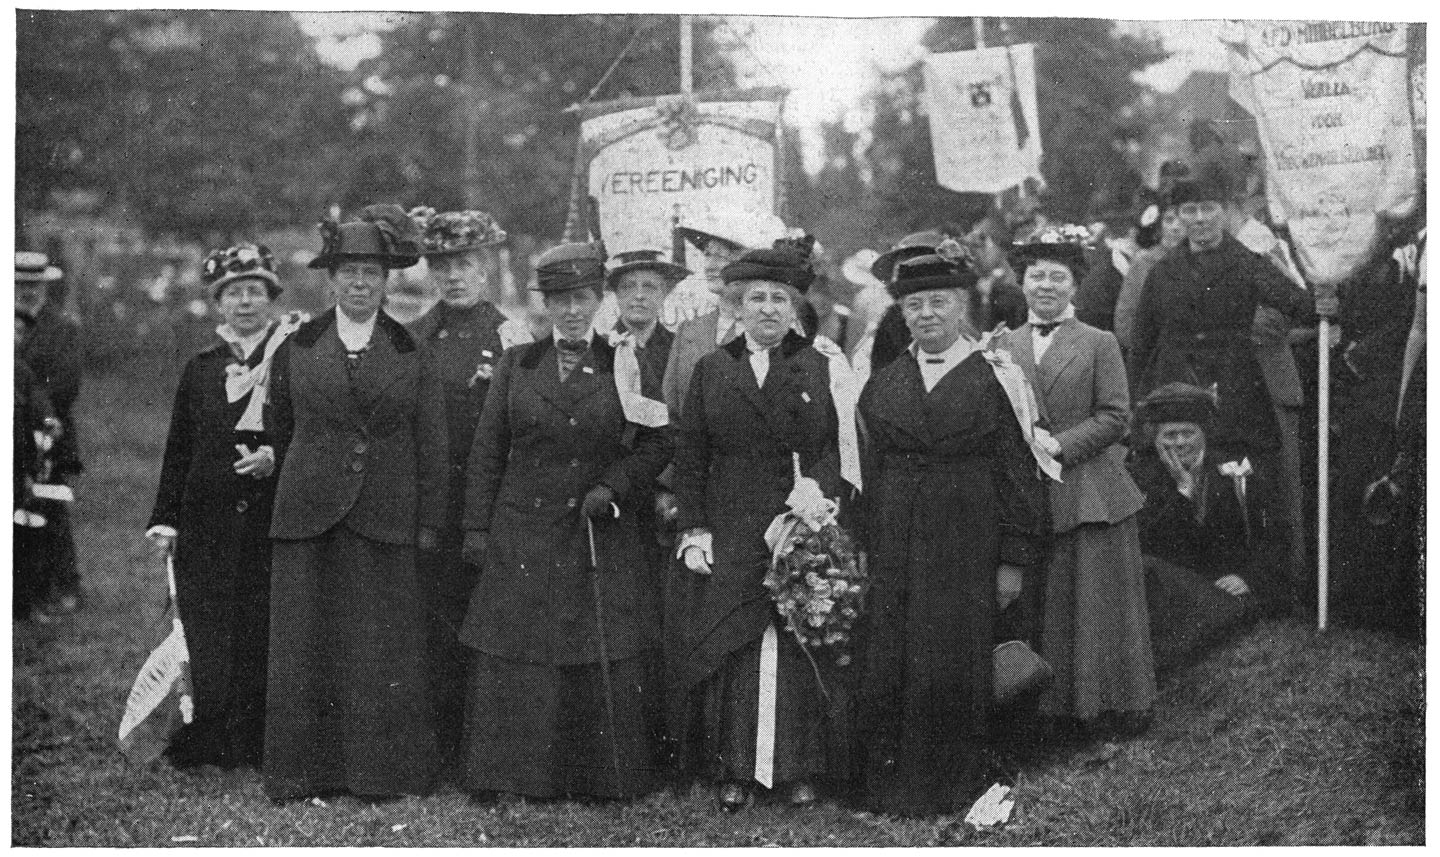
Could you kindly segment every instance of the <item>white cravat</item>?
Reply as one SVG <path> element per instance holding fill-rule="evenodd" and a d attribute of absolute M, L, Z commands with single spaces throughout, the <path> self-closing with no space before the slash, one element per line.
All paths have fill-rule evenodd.
<path fill-rule="evenodd" d="M 1055 331 L 1053 330 L 1047 335 L 1043 335 L 1032 325 L 1051 323 L 1037 317 L 1032 311 L 1028 316 L 1028 321 L 1032 326 L 1031 336 L 1034 358 L 1037 364 L 1053 342 Z M 1061 322 L 1075 317 L 1074 305 L 1072 304 L 1050 322 Z"/>
<path fill-rule="evenodd" d="M 336 314 L 336 332 L 347 351 L 355 352 L 364 349 L 370 342 L 378 313 L 374 314 L 364 322 L 355 322 L 342 311 L 337 309 Z"/>
<path fill-rule="evenodd" d="M 937 354 L 923 351 L 916 342 L 912 344 L 911 349 L 919 365 L 926 392 L 930 392 L 938 382 L 942 378 L 952 369 L 973 353 L 979 345 L 962 334 L 949 348 Z"/>
<path fill-rule="evenodd" d="M 268 322 L 262 329 L 248 336 L 240 336 L 228 323 L 217 326 L 215 333 L 230 346 L 232 351 L 239 350 L 241 360 L 247 360 L 263 340 L 270 329 Z"/>
<path fill-rule="evenodd" d="M 770 363 L 769 348 L 764 347 L 747 338 L 746 343 L 749 352 L 749 362 L 756 379 L 757 385 L 762 388 L 767 375 Z"/>

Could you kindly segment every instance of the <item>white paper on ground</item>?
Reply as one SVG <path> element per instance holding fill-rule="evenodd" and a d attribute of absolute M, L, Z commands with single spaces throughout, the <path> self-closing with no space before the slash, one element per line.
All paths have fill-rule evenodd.
<path fill-rule="evenodd" d="M 996 782 L 975 802 L 963 820 L 977 829 L 1003 824 L 1009 821 L 1014 807 L 1014 799 L 1009 796 L 1012 789 Z"/>

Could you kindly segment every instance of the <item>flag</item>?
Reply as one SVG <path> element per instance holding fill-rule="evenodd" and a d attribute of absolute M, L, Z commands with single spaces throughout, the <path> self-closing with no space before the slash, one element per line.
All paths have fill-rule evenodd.
<path fill-rule="evenodd" d="M 175 598 L 173 557 L 167 557 L 167 574 L 170 596 L 166 612 L 169 628 L 167 636 L 150 654 L 134 681 L 117 734 L 121 753 L 136 764 L 145 764 L 159 757 L 182 726 L 193 721 L 194 709 L 188 650 Z"/>
<path fill-rule="evenodd" d="M 1040 178 L 1041 141 L 1031 121 L 1037 116 L 1033 44 L 934 54 L 924 60 L 924 98 L 929 120 L 937 183 L 951 190 L 962 192 L 997 193 L 1024 183 L 1027 178 Z"/>

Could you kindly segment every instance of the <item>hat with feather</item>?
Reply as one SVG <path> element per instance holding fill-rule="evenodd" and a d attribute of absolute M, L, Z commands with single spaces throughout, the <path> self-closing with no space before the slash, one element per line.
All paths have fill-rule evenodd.
<path fill-rule="evenodd" d="M 309 268 L 333 270 L 346 261 L 371 261 L 390 269 L 406 268 L 418 263 L 421 253 L 421 232 L 415 221 L 397 204 L 377 204 L 363 208 L 357 220 L 343 223 L 327 220 L 319 225 L 322 237 L 322 250 L 309 264 Z"/>

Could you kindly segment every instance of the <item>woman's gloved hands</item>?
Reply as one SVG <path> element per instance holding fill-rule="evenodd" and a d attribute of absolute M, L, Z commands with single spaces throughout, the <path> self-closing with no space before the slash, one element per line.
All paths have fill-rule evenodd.
<path fill-rule="evenodd" d="M 582 504 L 582 513 L 588 518 L 618 517 L 618 509 L 615 505 L 615 492 L 608 486 L 602 484 L 594 486 L 586 495 Z"/>

